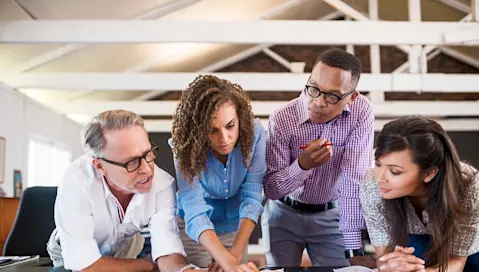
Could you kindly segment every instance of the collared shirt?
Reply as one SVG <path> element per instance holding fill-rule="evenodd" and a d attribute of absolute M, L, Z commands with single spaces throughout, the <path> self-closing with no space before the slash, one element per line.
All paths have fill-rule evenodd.
<path fill-rule="evenodd" d="M 181 173 L 178 169 L 177 160 L 174 161 L 178 183 L 178 214 L 185 219 L 187 236 L 198 242 L 199 236 L 203 231 L 211 229 L 219 233 L 233 232 L 237 230 L 240 218 L 248 218 L 256 222 L 263 211 L 262 202 L 264 198 L 262 194 L 263 186 L 263 177 L 266 170 L 265 155 L 265 131 L 258 118 L 255 123 L 255 131 L 251 159 L 247 168 L 243 164 L 243 156 L 240 150 L 239 142 L 228 157 L 226 166 L 214 157 L 211 151 L 207 153 L 206 171 L 202 171 L 199 179 L 189 183 L 183 178 Z M 168 144 L 173 145 L 171 138 Z"/>
<path fill-rule="evenodd" d="M 346 106 L 344 110 L 339 116 L 327 123 L 313 123 L 309 118 L 306 102 L 307 94 L 303 91 L 299 98 L 294 99 L 284 107 L 276 111 L 270 116 L 266 151 L 267 171 L 264 184 L 265 194 L 268 199 L 278 199 L 288 195 L 298 201 L 310 204 L 324 204 L 332 201 L 339 200 L 339 207 L 340 217 L 339 228 L 343 233 L 346 249 L 356 249 L 361 247 L 361 231 L 364 227 L 364 221 L 360 212 L 359 185 L 365 174 L 372 164 L 374 128 L 374 116 L 370 101 L 364 96 L 360 94 L 352 104 Z M 299 166 L 298 159 L 302 151 L 299 147 L 319 138 L 325 138 L 332 142 L 332 157 L 324 164 L 306 171 Z"/>
<path fill-rule="evenodd" d="M 450 250 L 450 255 L 463 256 L 469 256 L 479 252 L 479 174 L 470 166 L 462 164 L 464 172 L 471 174 L 476 172 L 473 182 L 460 188 L 458 198 L 460 203 L 470 214 L 459 222 L 459 227 L 457 232 L 453 234 L 452 244 Z M 361 185 L 360 193 L 362 204 L 362 209 L 367 225 L 369 235 L 371 242 L 374 246 L 387 246 L 391 241 L 391 235 L 388 230 L 388 222 L 386 218 L 386 213 L 383 200 L 380 194 L 380 190 L 374 176 L 373 171 L 370 171 Z M 407 233 L 420 235 L 425 234 L 430 234 L 428 212 L 425 210 L 421 211 L 422 221 L 417 214 L 409 198 L 405 198 L 407 226 Z"/>
<path fill-rule="evenodd" d="M 67 170 L 59 187 L 55 204 L 55 221 L 57 232 L 62 249 L 62 255 L 65 268 L 73 270 L 82 270 L 95 262 L 102 256 L 112 256 L 123 247 L 127 240 L 137 233 L 143 228 L 148 227 L 151 233 L 152 255 L 153 261 L 159 257 L 175 253 L 185 255 L 182 243 L 180 239 L 176 217 L 176 206 L 174 180 L 170 175 L 155 165 L 155 173 L 153 178 L 151 191 L 144 194 L 134 194 L 125 212 L 119 207 L 117 198 L 113 195 L 100 173 L 95 170 L 88 155 L 83 155 L 75 161 Z"/>

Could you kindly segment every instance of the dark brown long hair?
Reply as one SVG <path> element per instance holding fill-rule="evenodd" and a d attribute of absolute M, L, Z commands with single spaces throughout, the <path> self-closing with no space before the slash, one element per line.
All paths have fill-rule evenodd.
<path fill-rule="evenodd" d="M 406 150 L 411 152 L 414 163 L 418 165 L 422 174 L 437 167 L 438 171 L 435 177 L 428 184 L 428 197 L 426 209 L 429 217 L 428 227 L 431 231 L 431 244 L 425 254 L 426 267 L 438 265 L 440 272 L 446 271 L 449 254 L 452 244 L 453 234 L 457 231 L 459 220 L 468 213 L 460 204 L 459 194 L 462 186 L 472 181 L 473 176 L 466 176 L 462 170 L 460 159 L 454 145 L 447 134 L 437 122 L 420 116 L 404 116 L 385 125 L 377 138 L 377 147 L 374 158 L 378 159 L 391 152 Z M 387 252 L 392 252 L 397 244 L 406 246 L 408 242 L 408 235 L 407 231 L 408 221 L 405 202 L 406 197 L 384 201 L 386 215 L 391 236 L 391 243 L 387 248 Z"/>
<path fill-rule="evenodd" d="M 224 104 L 229 101 L 233 102 L 236 108 L 239 121 L 239 147 L 243 156 L 243 163 L 246 168 L 249 163 L 254 139 L 254 117 L 248 96 L 239 85 L 230 82 L 211 75 L 204 75 L 196 78 L 183 93 L 173 116 L 172 135 L 172 140 L 174 145 L 173 151 L 178 161 L 178 166 L 187 182 L 192 182 L 194 178 L 199 176 L 206 166 L 207 153 L 210 149 L 209 138 L 208 140 L 209 123 L 213 114 Z"/>

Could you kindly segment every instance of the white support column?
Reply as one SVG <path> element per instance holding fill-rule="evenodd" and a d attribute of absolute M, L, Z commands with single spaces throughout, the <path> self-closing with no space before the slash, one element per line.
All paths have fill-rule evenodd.
<path fill-rule="evenodd" d="M 473 19 L 475 22 L 479 22 L 479 0 L 471 0 L 471 9 L 473 17 Z"/>
<path fill-rule="evenodd" d="M 370 21 L 371 19 L 364 15 L 363 14 L 347 4 L 340 0 L 322 0 L 339 11 L 345 15 L 357 21 Z M 406 53 L 408 53 L 411 49 L 409 45 L 396 45 L 397 48 Z M 375 16 L 378 18 L 375 20 L 379 20 L 378 16 Z"/>
<path fill-rule="evenodd" d="M 428 45 L 423 48 L 423 52 L 426 56 L 427 61 L 428 61 L 434 58 L 441 53 L 441 49 L 436 45 Z M 409 69 L 409 61 L 407 61 L 395 69 L 392 73 L 403 73 L 408 71 Z M 472 15 L 470 12 L 469 14 L 462 18 L 459 22 L 467 22 L 472 20 Z M 427 72 L 427 65 L 426 63 L 426 68 L 423 67 L 424 63 L 420 63 L 424 73 Z"/>
<path fill-rule="evenodd" d="M 354 45 L 352 44 L 347 44 L 346 47 L 346 51 L 349 53 L 354 55 Z M 349 16 L 345 16 L 346 21 L 351 21 L 351 17 Z"/>
<path fill-rule="evenodd" d="M 428 62 L 427 53 L 427 48 L 422 46 L 419 58 L 419 67 L 420 73 L 427 73 L 427 66 Z"/>
<path fill-rule="evenodd" d="M 381 62 L 380 49 L 379 45 L 375 44 L 370 44 L 370 54 L 371 74 L 381 74 Z M 378 19 L 378 0 L 369 0 L 369 16 L 370 20 L 377 21 Z M 385 95 L 384 91 L 378 91 L 376 92 L 371 92 L 369 95 L 370 99 L 375 103 L 379 103 L 385 101 Z"/>
<path fill-rule="evenodd" d="M 442 51 L 438 48 L 434 46 L 430 46 L 432 47 L 432 51 L 428 51 L 430 50 L 430 47 L 424 47 L 424 53 L 427 54 L 426 61 L 426 69 L 427 67 L 427 62 L 432 59 L 439 55 L 441 52 Z M 408 71 L 409 69 L 409 61 L 407 61 L 395 69 L 392 73 L 404 73 Z"/>
<path fill-rule="evenodd" d="M 413 45 L 411 50 L 408 55 L 409 64 L 411 73 L 419 73 L 420 69 L 420 58 L 422 49 L 422 45 Z M 412 22 L 420 22 L 421 20 L 421 4 L 420 0 L 408 0 L 409 20 Z"/>

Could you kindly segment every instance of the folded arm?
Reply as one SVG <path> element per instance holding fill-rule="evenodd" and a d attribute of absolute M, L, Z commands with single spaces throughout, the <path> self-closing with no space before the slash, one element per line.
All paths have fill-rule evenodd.
<path fill-rule="evenodd" d="M 267 171 L 264 178 L 264 191 L 267 198 L 274 200 L 279 199 L 291 193 L 303 185 L 305 180 L 313 173 L 313 170 L 304 170 L 301 168 L 297 159 L 292 162 L 290 160 L 291 156 L 289 139 L 283 136 L 278 129 L 274 117 L 270 117 L 274 119 L 269 121 L 268 128 L 268 133 L 266 141 L 266 155 Z"/>

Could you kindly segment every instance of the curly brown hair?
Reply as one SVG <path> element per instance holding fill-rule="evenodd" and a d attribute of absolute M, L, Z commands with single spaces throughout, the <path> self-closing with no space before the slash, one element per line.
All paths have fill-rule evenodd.
<path fill-rule="evenodd" d="M 208 137 L 209 123 L 214 113 L 223 105 L 228 101 L 232 101 L 235 105 L 239 121 L 239 138 L 240 150 L 243 155 L 243 163 L 246 168 L 249 163 L 254 137 L 254 116 L 251 106 L 249 97 L 238 84 L 234 84 L 226 80 L 210 75 L 201 75 L 196 78 L 182 94 L 173 116 L 172 134 L 173 150 L 177 160 L 179 169 L 187 182 L 192 182 L 206 167 L 207 152 L 211 150 Z"/>

